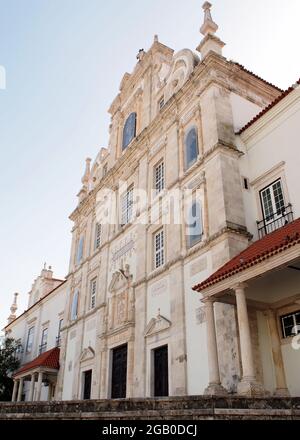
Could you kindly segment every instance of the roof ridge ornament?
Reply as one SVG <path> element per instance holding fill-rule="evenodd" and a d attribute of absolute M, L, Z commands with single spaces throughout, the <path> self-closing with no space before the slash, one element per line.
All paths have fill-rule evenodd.
<path fill-rule="evenodd" d="M 204 11 L 204 22 L 200 29 L 200 32 L 205 36 L 209 34 L 215 34 L 218 29 L 218 25 L 213 21 L 211 13 L 211 9 L 212 5 L 210 2 L 206 1 L 203 5 L 202 7 Z"/>
<path fill-rule="evenodd" d="M 214 22 L 212 18 L 211 11 L 212 4 L 206 0 L 202 7 L 204 11 L 204 21 L 200 29 L 201 34 L 204 36 L 202 40 L 198 46 L 196 50 L 200 52 L 202 61 L 210 52 L 213 52 L 221 56 L 222 56 L 222 50 L 225 45 L 225 43 L 221 40 L 215 34 L 218 29 L 218 25 Z"/>

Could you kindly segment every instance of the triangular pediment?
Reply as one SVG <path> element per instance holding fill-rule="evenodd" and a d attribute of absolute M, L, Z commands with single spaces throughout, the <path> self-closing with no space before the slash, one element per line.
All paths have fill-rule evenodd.
<path fill-rule="evenodd" d="M 144 336 L 147 337 L 163 331 L 168 329 L 171 325 L 171 321 L 168 320 L 168 319 L 161 315 L 160 315 L 155 318 L 152 318 L 149 322 L 146 328 Z"/>
<path fill-rule="evenodd" d="M 80 362 L 83 362 L 94 358 L 95 356 L 95 352 L 92 347 L 89 346 L 83 350 L 80 358 Z"/>
<path fill-rule="evenodd" d="M 128 286 L 128 279 L 122 271 L 116 271 L 113 275 L 110 283 L 108 288 L 109 292 L 118 292 L 118 291 L 126 289 Z"/>

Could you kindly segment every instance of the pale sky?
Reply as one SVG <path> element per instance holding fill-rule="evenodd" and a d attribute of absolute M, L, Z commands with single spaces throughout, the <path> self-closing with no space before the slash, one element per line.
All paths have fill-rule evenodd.
<path fill-rule="evenodd" d="M 195 50 L 201 39 L 199 31 L 203 18 L 201 0 L 40 0 L 0 0 L 0 65 L 5 67 L 8 87 L 0 92 L 0 137 L 1 157 L 0 190 L 1 207 L 0 226 L 0 329 L 5 325 L 14 292 L 20 292 L 18 314 L 27 307 L 28 292 L 35 277 L 39 274 L 44 262 L 53 266 L 55 277 L 67 276 L 72 222 L 67 218 L 77 204 L 76 194 L 80 188 L 85 158 L 97 156 L 100 146 L 107 146 L 109 118 L 107 110 L 117 93 L 123 74 L 133 70 L 139 48 L 148 49 L 152 43 L 154 34 L 158 34 L 160 41 L 177 51 L 184 48 Z M 265 79 L 285 89 L 300 78 L 299 38 L 300 0 L 212 0 L 214 21 L 219 25 L 218 35 L 226 44 L 224 55 L 229 59 L 235 60 Z"/>

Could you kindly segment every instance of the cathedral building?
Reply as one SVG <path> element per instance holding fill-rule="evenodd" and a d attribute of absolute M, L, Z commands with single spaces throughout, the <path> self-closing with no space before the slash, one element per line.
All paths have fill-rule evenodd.
<path fill-rule="evenodd" d="M 237 63 L 226 59 L 221 52 L 225 44 L 217 35 L 218 27 L 211 16 L 211 4 L 205 1 L 201 40 L 196 50 L 184 49 L 176 53 L 160 42 L 156 35 L 149 51 L 140 50 L 133 73 L 125 73 L 120 84 L 120 89 L 109 109 L 111 117 L 109 145 L 101 149 L 94 161 L 87 159 L 77 205 L 70 218 L 73 223 L 69 270 L 66 280 L 54 280 L 51 269 L 44 269 L 31 290 L 28 310 L 16 318 L 16 296 L 5 333 L 20 341 L 21 368 L 14 374 L 13 400 L 62 400 L 234 394 L 251 396 L 273 394 L 281 396 L 300 395 L 300 355 L 298 334 L 300 330 L 300 233 L 299 158 L 297 154 L 300 101 L 299 82 L 284 92 Z"/>

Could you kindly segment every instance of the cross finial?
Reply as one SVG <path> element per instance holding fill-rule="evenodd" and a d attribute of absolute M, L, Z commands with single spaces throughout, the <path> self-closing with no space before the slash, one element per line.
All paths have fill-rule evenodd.
<path fill-rule="evenodd" d="M 200 32 L 205 36 L 209 34 L 215 34 L 218 29 L 218 25 L 213 21 L 211 13 L 211 9 L 212 5 L 210 2 L 206 1 L 203 5 L 202 7 L 204 11 L 204 22 L 200 29 Z"/>

